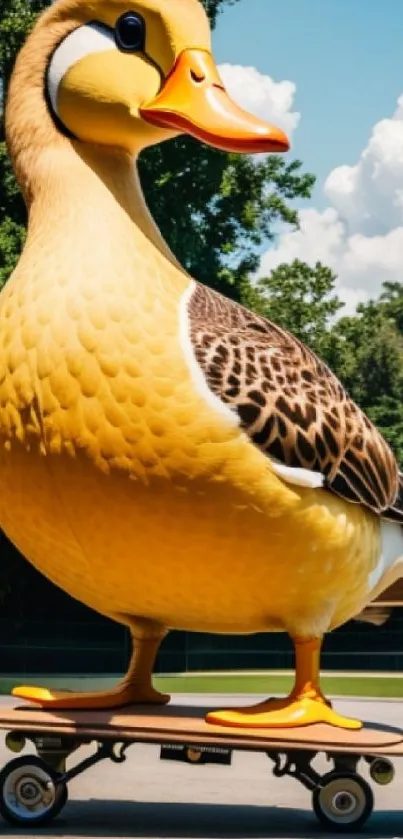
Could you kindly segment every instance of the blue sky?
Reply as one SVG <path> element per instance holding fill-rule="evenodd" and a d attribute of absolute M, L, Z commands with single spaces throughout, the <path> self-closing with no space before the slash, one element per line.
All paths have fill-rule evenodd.
<path fill-rule="evenodd" d="M 403 91 L 403 0 L 389 0 L 383 3 L 378 0 L 275 0 L 241 0 L 221 14 L 214 36 L 214 50 L 217 61 L 252 66 L 277 81 L 290 80 L 297 86 L 294 109 L 301 113 L 301 119 L 293 139 L 292 155 L 301 158 L 306 169 L 318 175 L 318 185 L 312 198 L 318 210 L 328 205 L 320 187 L 330 170 L 341 164 L 354 164 L 367 143 L 373 124 L 394 112 L 398 95 Z"/>

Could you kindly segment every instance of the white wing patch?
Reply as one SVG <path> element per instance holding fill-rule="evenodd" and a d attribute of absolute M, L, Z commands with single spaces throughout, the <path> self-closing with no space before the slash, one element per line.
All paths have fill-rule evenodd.
<path fill-rule="evenodd" d="M 47 75 L 47 87 L 50 100 L 54 113 L 58 115 L 57 99 L 60 83 L 69 69 L 88 54 L 117 49 L 114 38 L 113 31 L 97 23 L 90 23 L 77 28 L 64 39 L 54 53 L 50 62 Z"/>
<path fill-rule="evenodd" d="M 286 466 L 270 459 L 271 461 L 271 466 L 274 472 L 287 483 L 302 487 L 314 489 L 322 488 L 324 485 L 324 477 L 321 473 L 303 468 Z"/>

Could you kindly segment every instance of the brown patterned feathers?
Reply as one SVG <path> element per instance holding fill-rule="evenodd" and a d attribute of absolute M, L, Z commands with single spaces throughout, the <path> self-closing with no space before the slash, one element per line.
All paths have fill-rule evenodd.
<path fill-rule="evenodd" d="M 403 523 L 403 480 L 392 452 L 378 431 L 350 398 L 336 377 L 310 350 L 290 334 L 264 318 L 258 316 L 202 285 L 196 284 L 189 302 L 189 313 L 191 338 L 196 358 L 211 391 L 236 412 L 243 428 L 257 446 L 271 457 L 280 468 L 288 467 L 290 475 L 296 476 L 302 468 L 318 478 L 317 486 L 322 486 L 351 502 L 359 503 L 383 517 Z M 283 474 L 287 480 L 287 468 Z"/>

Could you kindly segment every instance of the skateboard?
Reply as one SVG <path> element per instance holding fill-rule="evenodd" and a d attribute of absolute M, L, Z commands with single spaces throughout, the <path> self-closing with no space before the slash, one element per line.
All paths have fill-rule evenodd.
<path fill-rule="evenodd" d="M 9 823 L 32 827 L 48 823 L 60 813 L 67 800 L 69 781 L 102 760 L 108 759 L 118 764 L 125 761 L 127 748 L 136 743 L 160 745 L 160 759 L 185 761 L 194 765 L 217 763 L 230 765 L 234 750 L 265 753 L 272 762 L 275 777 L 292 776 L 311 792 L 313 811 L 323 826 L 329 831 L 346 832 L 362 827 L 373 811 L 374 799 L 371 785 L 357 772 L 360 762 L 368 763 L 371 780 L 382 785 L 391 782 L 394 776 L 393 757 L 403 756 L 403 730 L 367 724 L 360 730 L 347 731 L 321 724 L 295 729 L 268 729 L 227 728 L 206 723 L 204 717 L 209 709 L 191 706 L 136 706 L 106 711 L 46 711 L 24 705 L 16 708 L 0 707 L 0 729 L 6 732 L 6 745 L 12 752 L 22 752 L 27 740 L 35 745 L 36 755 L 22 755 L 9 761 L 0 772 L 0 813 Z M 71 767 L 66 766 L 67 759 L 81 746 L 95 744 L 94 752 Z M 330 770 L 321 776 L 312 765 L 314 758 L 321 753 L 326 755 L 331 766 Z"/>

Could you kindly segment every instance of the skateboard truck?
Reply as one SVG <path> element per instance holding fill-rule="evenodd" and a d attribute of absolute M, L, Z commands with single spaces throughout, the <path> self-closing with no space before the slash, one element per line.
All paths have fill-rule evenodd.
<path fill-rule="evenodd" d="M 279 778 L 287 775 L 296 779 L 311 791 L 318 785 L 321 776 L 314 769 L 311 765 L 312 759 L 316 756 L 311 752 L 301 750 L 293 753 L 287 752 L 268 751 L 267 755 L 274 762 L 273 775 Z"/>

